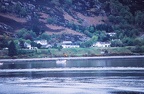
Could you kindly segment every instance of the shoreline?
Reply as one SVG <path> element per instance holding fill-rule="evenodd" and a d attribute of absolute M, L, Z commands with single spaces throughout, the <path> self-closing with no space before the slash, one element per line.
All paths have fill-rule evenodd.
<path fill-rule="evenodd" d="M 90 57 L 62 57 L 48 58 L 33 58 L 19 59 L 0 59 L 0 63 L 7 62 L 20 61 L 44 61 L 57 60 L 70 60 L 81 59 L 79 60 L 84 59 L 120 59 L 133 58 L 144 58 L 144 55 L 134 55 L 136 56 L 132 55 L 130 56 L 104 56 Z"/>

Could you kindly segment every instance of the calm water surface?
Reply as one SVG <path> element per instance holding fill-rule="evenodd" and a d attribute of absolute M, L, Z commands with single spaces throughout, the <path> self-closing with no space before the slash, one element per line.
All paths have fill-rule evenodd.
<path fill-rule="evenodd" d="M 63 63 L 58 63 L 59 60 L 49 60 L 27 61 L 8 61 L 2 62 L 1 60 L 0 71 L 0 94 L 144 94 L 144 58 L 125 58 L 121 59 L 115 58 L 108 59 L 67 59 L 66 62 L 60 61 Z"/>

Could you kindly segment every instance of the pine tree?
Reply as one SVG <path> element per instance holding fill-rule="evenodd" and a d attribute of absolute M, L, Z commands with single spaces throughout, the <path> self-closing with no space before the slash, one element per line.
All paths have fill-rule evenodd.
<path fill-rule="evenodd" d="M 13 40 L 12 40 L 9 45 L 8 48 L 8 55 L 12 57 L 16 55 L 17 55 L 17 51 L 16 46 Z"/>

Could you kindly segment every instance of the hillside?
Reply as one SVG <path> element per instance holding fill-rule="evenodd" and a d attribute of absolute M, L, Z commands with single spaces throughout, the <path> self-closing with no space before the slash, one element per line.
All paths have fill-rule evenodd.
<path fill-rule="evenodd" d="M 132 0 L 134 1 L 128 0 L 0 0 L 0 38 L 2 41 L 6 41 L 10 39 L 17 38 L 21 38 L 23 39 L 32 41 L 40 38 L 48 39 L 49 43 L 53 43 L 53 41 L 58 42 L 59 42 L 63 40 L 83 41 L 80 39 L 87 39 L 87 37 L 92 38 L 93 36 L 97 36 L 98 37 L 98 41 L 107 42 L 112 40 L 119 39 L 121 40 L 121 43 L 116 40 L 117 43 L 113 43 L 113 46 L 129 46 L 138 45 L 137 41 L 143 42 L 143 40 L 138 40 L 138 39 L 143 33 L 144 21 L 143 19 L 144 15 L 143 0 Z M 19 36 L 19 31 L 21 34 L 22 30 L 25 30 L 25 32 L 33 32 L 37 35 L 30 34 L 26 36 Z M 113 32 L 117 34 L 113 37 L 111 37 L 106 33 L 110 33 Z M 47 38 L 42 37 L 46 34 Z M 83 46 L 87 48 L 88 45 Z M 23 35 L 25 35 L 24 32 Z"/>
<path fill-rule="evenodd" d="M 28 28 L 32 29 L 33 26 L 37 26 L 41 29 L 45 31 L 49 34 L 58 33 L 69 33 L 81 35 L 84 35 L 79 33 L 74 30 L 71 32 L 72 28 L 68 28 L 68 24 L 75 24 L 83 26 L 87 26 L 100 24 L 103 23 L 102 20 L 106 20 L 106 17 L 101 17 L 99 12 L 96 14 L 96 10 L 92 8 L 97 5 L 99 6 L 99 3 L 90 5 L 91 2 L 89 0 L 85 0 L 81 1 L 69 2 L 72 0 L 66 0 L 68 2 L 63 2 L 64 0 L 48 0 L 50 1 L 44 0 L 41 1 L 37 0 L 33 0 L 29 1 L 25 0 L 18 0 L 20 1 L 14 0 L 1 0 L 1 5 L 0 22 L 7 25 L 12 28 L 13 31 L 20 30 L 18 29 L 24 28 Z M 103 10 L 98 9 L 97 11 L 101 11 Z"/>

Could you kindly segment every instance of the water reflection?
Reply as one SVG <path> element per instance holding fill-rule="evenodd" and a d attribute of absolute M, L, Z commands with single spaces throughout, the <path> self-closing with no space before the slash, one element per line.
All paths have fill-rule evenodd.
<path fill-rule="evenodd" d="M 9 94 L 10 91 L 11 93 L 12 94 L 144 94 L 144 89 L 143 91 L 144 83 L 144 58 L 140 58 L 120 59 L 115 59 L 79 59 L 75 60 L 67 59 L 66 62 L 58 62 L 58 60 L 50 60 L 28 61 L 23 61 L 7 62 L 3 62 L 3 63 L 0 67 L 0 94 Z M 7 87 L 7 90 L 4 88 Z"/>
<path fill-rule="evenodd" d="M 137 92 L 125 91 L 117 91 L 115 92 L 111 92 L 111 94 L 144 94 L 143 92 Z"/>
<path fill-rule="evenodd" d="M 67 67 L 72 68 L 70 67 L 75 67 L 79 68 L 84 67 L 144 67 L 144 58 L 129 58 L 131 59 L 127 58 L 121 59 L 115 58 L 117 59 L 83 59 L 85 60 L 81 59 L 70 60 L 64 60 L 66 59 L 59 61 L 61 60 L 47 60 L 31 61 L 20 61 L 10 62 L 6 62 L 2 65 L 0 67 L 2 69 L 23 69 L 40 68 L 52 68 Z"/>
<path fill-rule="evenodd" d="M 136 76 L 135 77 L 131 76 L 97 76 L 94 77 L 43 77 L 39 78 L 33 77 L 32 78 L 28 77 L 21 77 L 1 78 L 0 76 L 0 85 L 1 89 L 0 94 L 10 94 L 6 91 L 17 92 L 11 94 L 143 94 L 144 92 L 143 88 L 144 86 L 144 78 L 140 78 Z M 7 90 L 3 89 L 7 86 Z M 12 88 L 12 91 L 11 90 Z"/>
<path fill-rule="evenodd" d="M 43 71 L 39 71 L 36 69 L 38 71 L 32 71 L 34 72 L 30 71 L 26 72 L 25 71 L 21 72 L 10 70 L 12 72 L 7 72 L 7 70 L 5 71 L 6 70 L 1 71 L 0 76 L 1 77 L 35 77 L 39 78 L 44 77 L 95 77 L 108 76 L 106 77 L 113 76 L 135 76 L 142 77 L 144 76 L 143 72 L 144 74 L 144 70 L 134 70 L 136 71 L 128 70 L 123 70 L 125 71 L 121 70 L 71 70 L 73 71 L 66 70 L 62 71 L 64 70 L 60 71 L 49 71 L 45 70 Z"/>

